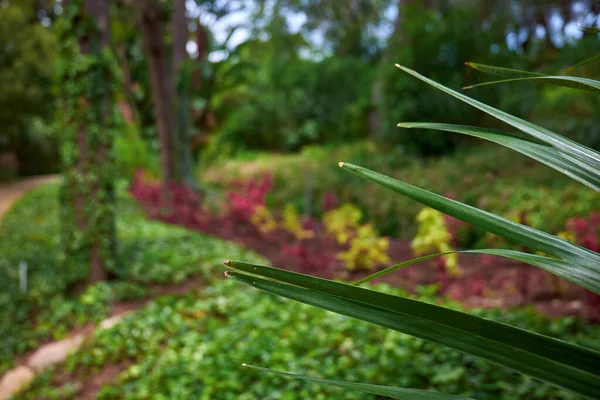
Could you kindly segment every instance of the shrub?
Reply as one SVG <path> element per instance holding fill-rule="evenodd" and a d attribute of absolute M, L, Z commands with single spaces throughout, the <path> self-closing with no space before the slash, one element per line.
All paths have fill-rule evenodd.
<path fill-rule="evenodd" d="M 380 237 L 371 224 L 364 224 L 356 228 L 349 241 L 349 246 L 348 250 L 337 253 L 337 258 L 343 261 L 345 268 L 351 271 L 358 270 L 370 270 L 381 264 L 389 264 L 391 261 L 387 253 L 389 242 L 388 238 Z"/>
<path fill-rule="evenodd" d="M 419 227 L 417 234 L 411 243 L 411 247 L 416 255 L 421 255 L 435 253 L 443 253 L 452 252 L 454 253 L 439 257 L 442 263 L 442 267 L 449 270 L 451 274 L 460 275 L 460 269 L 458 265 L 458 255 L 453 251 L 457 250 L 452 246 L 453 236 L 447 227 L 443 214 L 436 210 L 425 206 L 419 213 L 416 219 Z"/>

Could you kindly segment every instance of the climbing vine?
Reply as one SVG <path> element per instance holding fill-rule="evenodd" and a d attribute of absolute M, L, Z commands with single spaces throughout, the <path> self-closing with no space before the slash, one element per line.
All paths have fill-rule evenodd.
<path fill-rule="evenodd" d="M 116 260 L 115 223 L 116 209 L 114 189 L 115 167 L 113 152 L 113 142 L 117 131 L 122 122 L 114 100 L 120 88 L 120 71 L 112 50 L 102 40 L 102 35 L 109 34 L 100 30 L 95 17 L 86 14 L 82 0 L 73 0 L 68 3 L 64 16 L 56 24 L 61 42 L 61 58 L 58 64 L 57 73 L 59 81 L 62 142 L 61 153 L 63 172 L 63 181 L 60 193 L 61 211 L 61 238 L 63 246 L 65 268 L 74 269 L 81 278 L 88 276 L 88 282 L 105 278 L 108 270 L 114 269 Z M 90 273 L 95 276 L 90 279 Z"/>

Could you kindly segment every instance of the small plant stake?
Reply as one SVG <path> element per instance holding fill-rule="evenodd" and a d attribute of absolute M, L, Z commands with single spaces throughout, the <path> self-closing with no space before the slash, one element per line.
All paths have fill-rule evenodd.
<path fill-rule="evenodd" d="M 21 261 L 19 265 L 19 282 L 20 290 L 23 294 L 27 292 L 27 266 L 28 266 L 26 261 Z"/>

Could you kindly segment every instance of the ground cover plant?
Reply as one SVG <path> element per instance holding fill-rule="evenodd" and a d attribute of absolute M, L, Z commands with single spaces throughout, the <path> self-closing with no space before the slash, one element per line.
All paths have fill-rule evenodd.
<path fill-rule="evenodd" d="M 85 268 L 66 269 L 61 262 L 61 253 L 59 244 L 58 185 L 52 184 L 34 190 L 27 194 L 4 216 L 0 225 L 0 270 L 3 278 L 0 282 L 0 307 L 5 311 L 0 326 L 2 341 L 0 357 L 0 371 L 3 372 L 11 366 L 16 356 L 46 340 L 63 338 L 72 328 L 103 319 L 114 303 L 148 296 L 152 286 L 180 282 L 192 276 L 200 276 L 209 281 L 221 273 L 214 268 L 221 263 L 223 252 L 233 251 L 253 257 L 257 256 L 232 244 L 183 229 L 147 219 L 136 204 L 124 191 L 120 189 L 119 204 L 118 235 L 121 241 L 119 251 L 120 262 L 112 272 L 112 279 L 88 287 L 79 294 L 72 286 L 86 273 Z M 27 262 L 27 287 L 25 293 L 20 290 L 19 264 Z"/>
<path fill-rule="evenodd" d="M 359 319 L 438 343 L 510 368 L 590 398 L 600 397 L 600 352 L 488 320 L 409 300 L 404 297 L 387 295 L 377 291 L 264 266 L 236 261 L 229 261 L 225 264 L 233 270 L 226 275 L 240 282 L 268 292 Z M 354 164 L 340 162 L 339 166 L 356 175 L 421 203 L 432 208 L 545 255 L 533 255 L 523 251 L 488 249 L 473 252 L 497 255 L 529 263 L 575 283 L 598 295 L 600 291 L 600 254 L 558 237 L 431 192 Z M 600 153 L 550 131 L 513 116 L 452 90 L 408 68 L 397 65 L 401 70 L 519 130 L 526 138 L 498 131 L 468 126 L 432 123 L 400 123 L 403 128 L 430 128 L 473 136 L 505 146 L 539 161 L 596 191 L 600 190 Z M 481 65 L 471 64 L 475 69 L 510 78 L 499 82 L 529 80 L 592 91 L 600 91 L 600 82 L 571 76 L 553 76 Z M 357 389 L 369 393 L 385 393 L 399 399 L 415 391 L 397 387 L 377 387 L 365 385 Z M 454 398 L 436 393 L 419 392 L 416 396 L 427 398 Z M 356 383 L 334 382 L 338 386 L 356 390 Z M 409 261 L 389 268 L 383 272 L 388 273 L 415 261 Z"/>
<path fill-rule="evenodd" d="M 93 379 L 114 367 L 119 373 L 110 381 L 104 381 L 98 392 L 98 399 L 196 398 L 201 399 L 375 399 L 381 397 L 357 392 L 345 392 L 335 387 L 271 376 L 242 367 L 242 363 L 260 364 L 326 378 L 387 384 L 391 381 L 406 386 L 450 392 L 483 399 L 517 398 L 528 399 L 577 399 L 581 397 L 506 369 L 417 338 L 294 302 L 240 287 L 232 281 L 221 281 L 201 291 L 180 296 L 162 297 L 127 317 L 111 329 L 96 332 L 92 340 L 55 370 L 42 374 L 32 385 L 32 390 L 17 398 L 24 399 L 76 398 L 92 384 Z M 500 309 L 474 309 L 475 315 L 505 322 L 584 345 L 598 347 L 599 327 L 568 316 L 549 321 L 528 307 L 508 311 Z M 461 304 L 434 297 L 431 290 L 423 287 L 422 294 L 414 298 L 429 302 L 443 302 L 447 307 L 462 310 Z M 390 294 L 408 295 L 385 284 L 375 288 Z"/>

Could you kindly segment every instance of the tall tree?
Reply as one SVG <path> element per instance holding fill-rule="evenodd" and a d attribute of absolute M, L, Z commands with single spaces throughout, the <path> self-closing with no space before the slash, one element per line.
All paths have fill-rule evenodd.
<path fill-rule="evenodd" d="M 192 154 L 188 130 L 189 122 L 189 111 L 188 88 L 191 84 L 191 72 L 185 62 L 189 57 L 186 48 L 189 36 L 187 20 L 185 13 L 185 0 L 174 0 L 174 8 L 172 21 L 173 33 L 173 54 L 172 58 L 173 64 L 172 70 L 171 87 L 173 91 L 173 106 L 175 110 L 175 114 L 173 130 L 174 134 L 174 147 L 177 155 L 175 172 L 177 180 L 182 181 L 189 186 L 196 187 L 196 182 L 194 176 Z"/>
<path fill-rule="evenodd" d="M 80 272 L 80 276 L 89 284 L 105 280 L 116 263 L 115 200 L 113 184 L 114 166 L 112 147 L 116 124 L 113 101 L 119 85 L 115 81 L 118 75 L 118 67 L 109 46 L 109 24 L 110 6 L 108 0 L 70 0 L 66 5 L 65 15 L 58 29 L 62 34 L 63 58 L 60 62 L 62 130 L 64 134 L 62 153 L 64 176 L 61 192 L 61 207 L 62 239 L 67 267 L 79 272 L 84 264 L 90 267 L 86 274 Z"/>
<path fill-rule="evenodd" d="M 168 15 L 166 11 L 158 0 L 140 0 L 138 6 L 140 11 L 139 22 L 142 31 L 144 47 L 150 71 L 152 96 L 154 105 L 156 122 L 160 143 L 161 163 L 163 187 L 163 200 L 168 201 L 169 196 L 168 189 L 169 182 L 175 180 L 175 169 L 173 153 L 174 146 L 171 131 L 172 125 L 171 94 L 169 74 L 166 60 L 167 56 L 164 41 L 164 25 Z"/>

